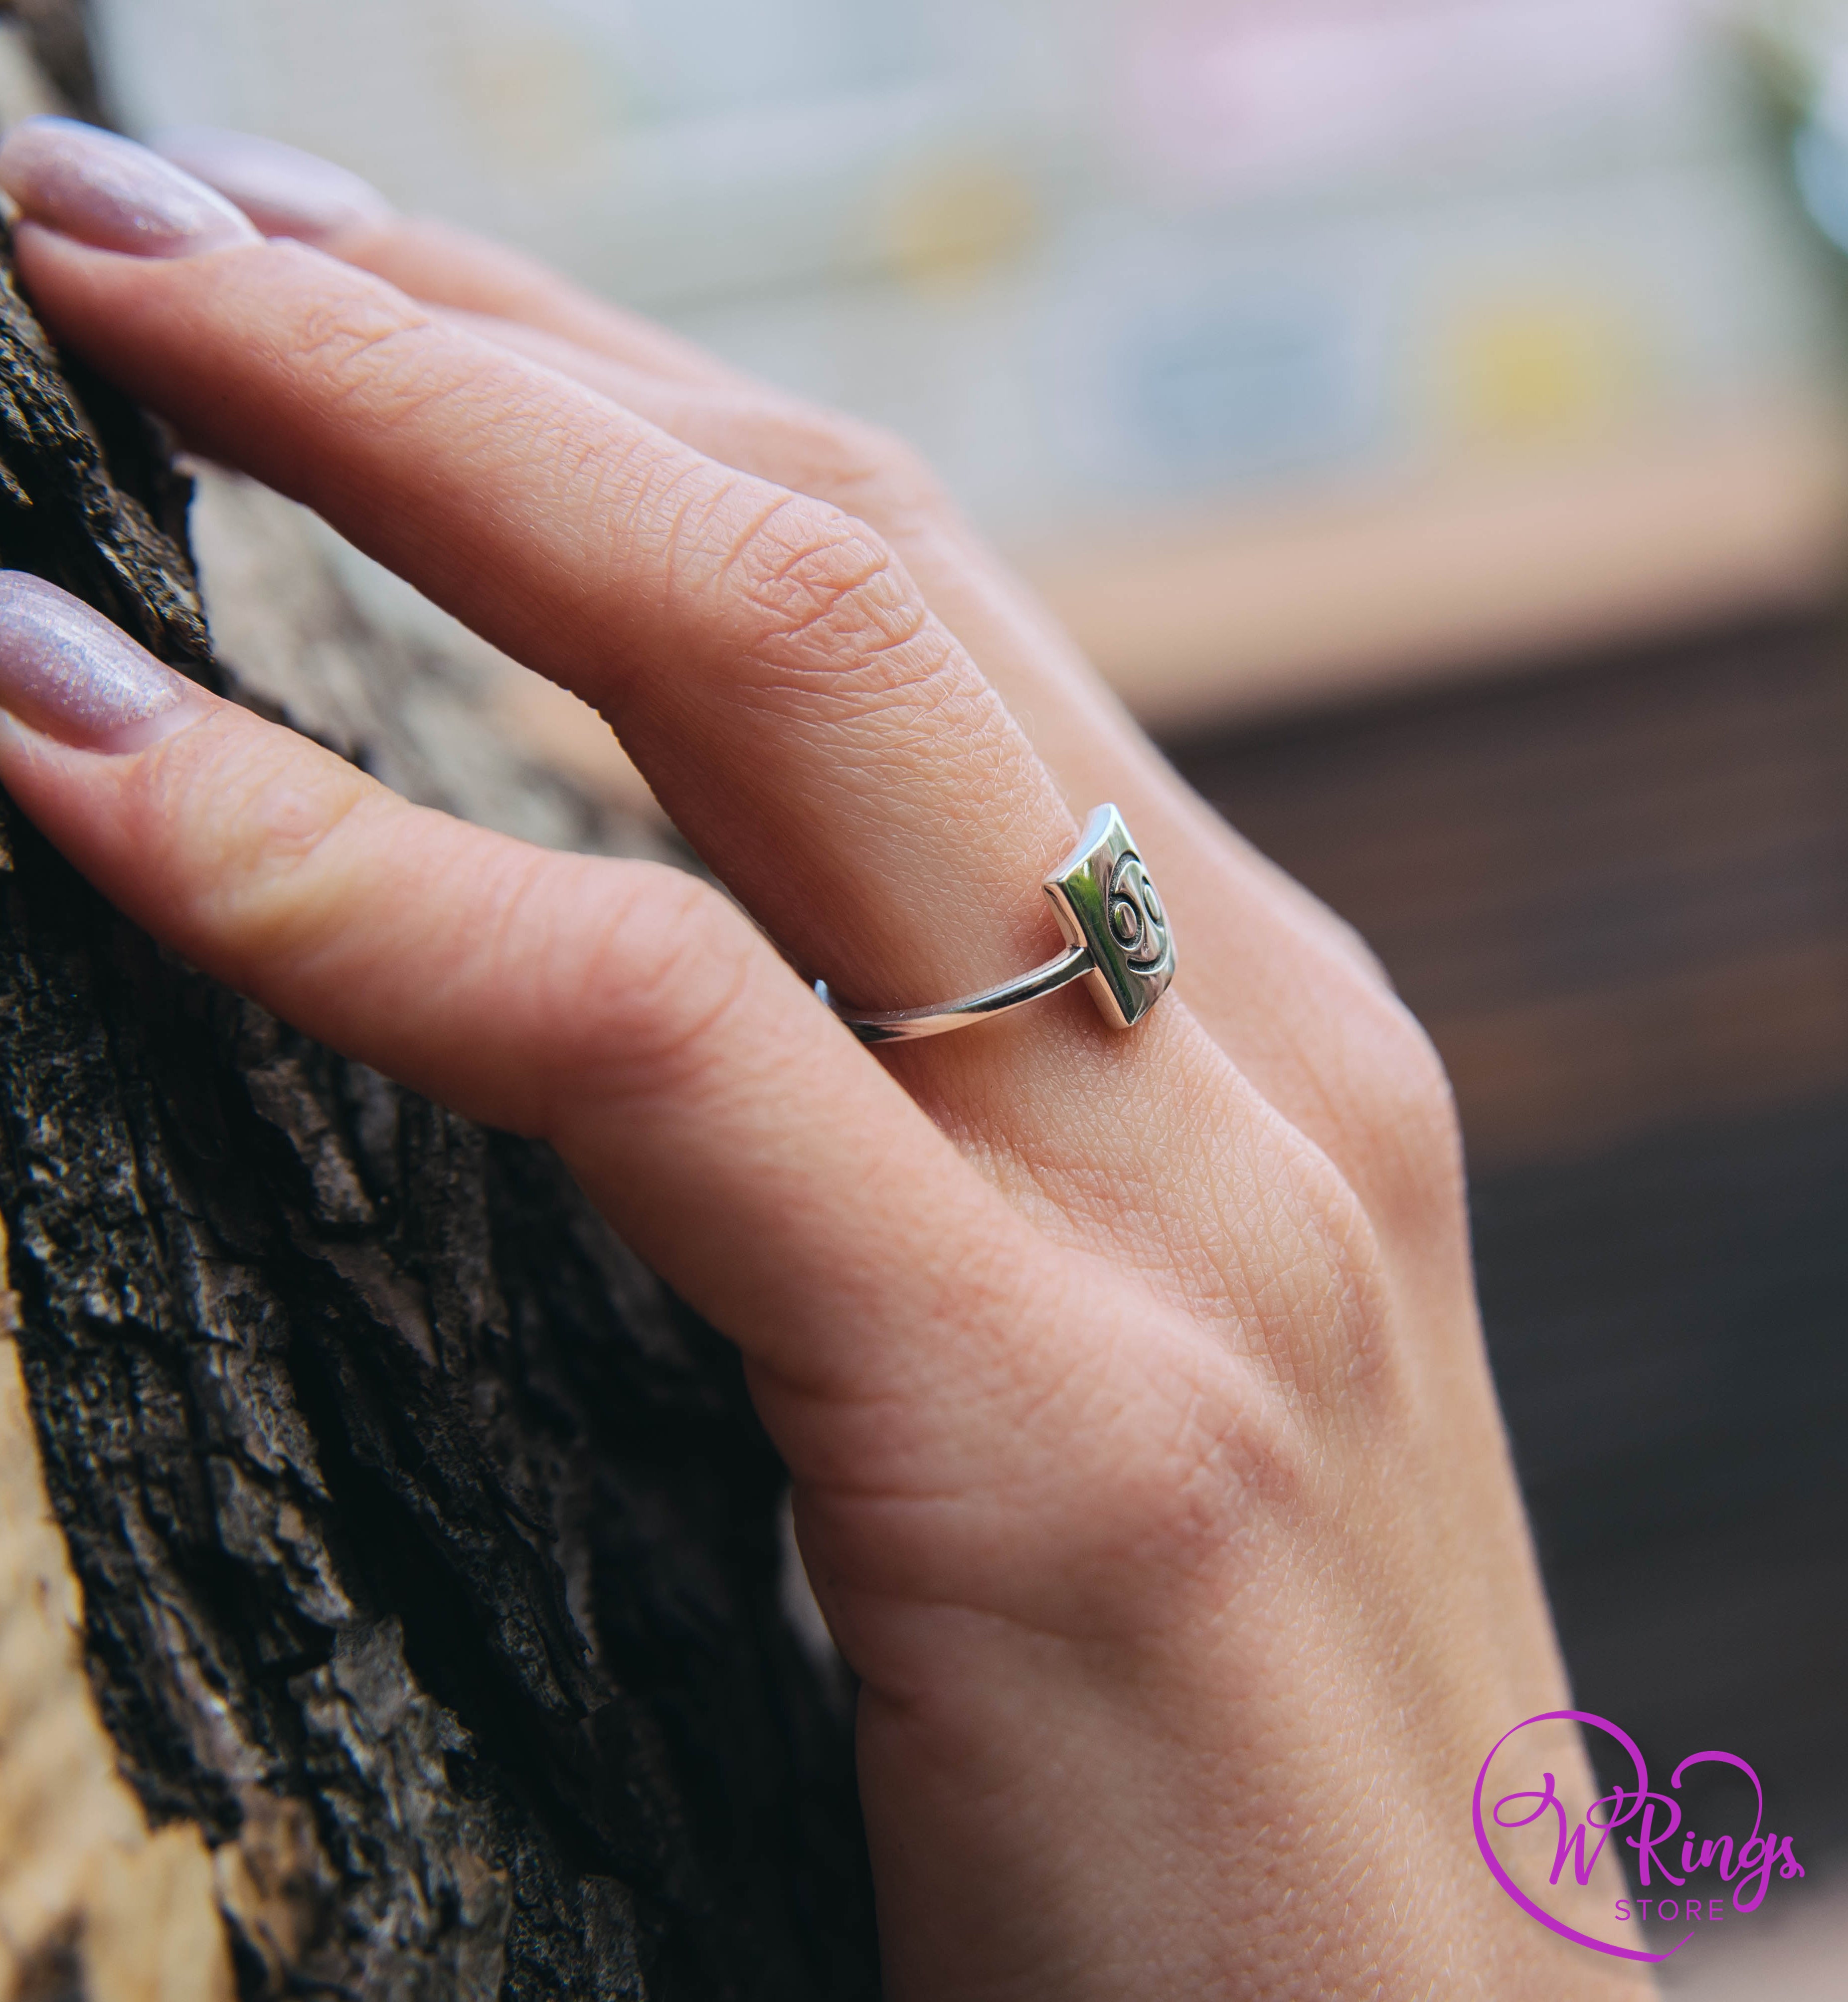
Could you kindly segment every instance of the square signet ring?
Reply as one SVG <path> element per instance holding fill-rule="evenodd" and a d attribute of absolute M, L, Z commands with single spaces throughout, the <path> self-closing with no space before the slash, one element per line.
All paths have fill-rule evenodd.
<path fill-rule="evenodd" d="M 1098 1010 L 1112 1027 L 1127 1031 L 1148 1014 L 1173 982 L 1177 962 L 1168 916 L 1122 817 L 1113 804 L 1095 809 L 1074 852 L 1042 883 L 1069 948 L 1057 959 L 1001 985 L 947 1004 L 889 1013 L 860 1013 L 835 1002 L 821 982 L 816 992 L 863 1043 L 873 1045 L 924 1038 L 975 1024 L 1085 980 Z"/>

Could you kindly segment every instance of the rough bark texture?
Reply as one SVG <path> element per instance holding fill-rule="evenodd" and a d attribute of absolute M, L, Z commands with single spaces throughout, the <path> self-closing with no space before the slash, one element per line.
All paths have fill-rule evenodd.
<path fill-rule="evenodd" d="M 20 1360 L 50 1499 L 82 1594 L 82 1655 L 118 1763 L 150 1822 L 203 1834 L 242 1995 L 450 1998 L 863 1997 L 876 1991 L 871 1917 L 842 1703 L 786 1612 L 782 1470 L 748 1406 L 736 1356 L 617 1243 L 543 1147 L 478 1129 L 324 1050 L 164 954 L 114 914 L 0 800 L 0 1186 Z M 185 548 L 186 488 L 149 427 L 97 384 L 71 383 L 9 283 L 0 295 L 0 563 L 51 577 L 207 685 L 281 711 L 417 796 L 581 845 L 640 839 L 507 752 L 470 715 L 467 675 L 369 628 L 299 521 L 271 496 L 216 476 L 210 484 L 207 595 L 237 646 L 213 657 Z M 75 1906 L 67 1932 L 15 1991 L 108 2002 L 124 1993 Z M 39 4 L 70 65 L 69 16 Z"/>

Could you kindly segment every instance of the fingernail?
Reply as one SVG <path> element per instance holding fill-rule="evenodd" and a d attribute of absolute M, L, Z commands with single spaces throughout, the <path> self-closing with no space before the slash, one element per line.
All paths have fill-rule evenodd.
<path fill-rule="evenodd" d="M 65 591 L 30 573 L 0 572 L 0 707 L 33 728 L 82 748 L 120 752 L 143 748 L 187 720 L 200 699 L 195 686 L 149 654 L 104 617 Z"/>
<path fill-rule="evenodd" d="M 134 142 L 71 120 L 49 117 L 31 119 L 14 128 L 0 148 L 0 183 L 27 218 L 98 248 L 159 258 L 178 258 L 262 239 L 244 214 L 216 191 Z"/>
<path fill-rule="evenodd" d="M 368 182 L 330 162 L 277 141 L 214 127 L 183 127 L 162 132 L 152 141 L 159 154 L 229 197 L 266 236 L 290 237 L 314 242 L 348 229 L 381 223 L 394 214 L 390 204 Z"/>

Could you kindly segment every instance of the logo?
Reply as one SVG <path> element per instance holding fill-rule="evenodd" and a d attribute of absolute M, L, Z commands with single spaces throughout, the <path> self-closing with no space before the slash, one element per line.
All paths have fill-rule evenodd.
<path fill-rule="evenodd" d="M 1618 1958 L 1659 1964 L 1672 1958 L 1706 1927 L 1759 1910 L 1773 1880 L 1803 1878 L 1791 1837 L 1766 1828 L 1764 1788 L 1752 1766 L 1733 1753 L 1713 1749 L 1685 1757 L 1668 1777 L 1667 1792 L 1654 1791 L 1641 1749 L 1617 1725 L 1590 1713 L 1563 1710 L 1533 1717 L 1503 1735 L 1484 1763 L 1473 1794 L 1474 1829 L 1480 1853 L 1502 1889 L 1532 1919 L 1575 1944 Z M 1575 1811 L 1562 1794 L 1553 1771 L 1542 1772 L 1539 1784 L 1495 1794 L 1518 1765 L 1531 1778 L 1533 1752 L 1542 1746 L 1559 1753 L 1558 1766 L 1574 1749 L 1562 1731 L 1571 1725 L 1606 1735 L 1627 1759 L 1633 1784 L 1617 1785 Z M 1614 1835 L 1627 1851 L 1637 1894 L 1612 1899 L 1610 1926 L 1619 1933 L 1636 1920 L 1686 1927 L 1666 1951 L 1651 1951 L 1585 1930 L 1593 1878 Z M 1689 1817 L 1700 1781 L 1723 1780 L 1730 1772 L 1744 1781 L 1699 1788 L 1701 1821 L 1737 1819 L 1717 1833 L 1697 1831 Z M 1541 1734 L 1522 1745 L 1522 1733 Z M 1502 1775 L 1491 1781 L 1499 1758 Z"/>

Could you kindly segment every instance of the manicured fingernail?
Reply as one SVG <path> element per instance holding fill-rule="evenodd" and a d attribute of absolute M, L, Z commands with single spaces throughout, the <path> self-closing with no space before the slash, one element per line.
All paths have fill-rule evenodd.
<path fill-rule="evenodd" d="M 370 183 L 331 162 L 276 140 L 211 127 L 186 127 L 162 132 L 152 141 L 159 153 L 229 197 L 265 235 L 316 242 L 351 228 L 385 221 L 395 212 Z"/>
<path fill-rule="evenodd" d="M 0 186 L 17 202 L 25 218 L 102 249 L 161 258 L 178 258 L 262 239 L 242 213 L 214 190 L 138 145 L 76 120 L 39 117 L 16 127 L 0 148 Z"/>
<path fill-rule="evenodd" d="M 146 652 L 106 618 L 57 587 L 28 573 L 0 572 L 0 707 L 33 727 L 81 748 L 124 752 L 144 748 L 188 720 L 200 700 L 195 686 Z"/>

